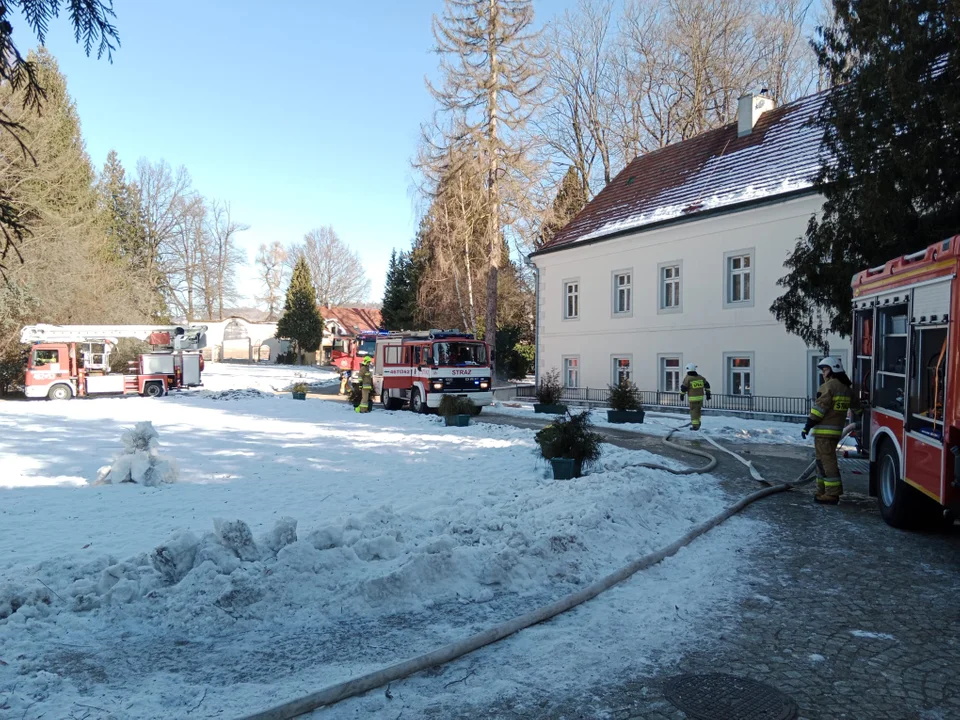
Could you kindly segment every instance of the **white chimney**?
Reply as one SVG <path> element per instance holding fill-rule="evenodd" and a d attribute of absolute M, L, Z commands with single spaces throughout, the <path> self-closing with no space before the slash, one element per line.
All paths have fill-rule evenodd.
<path fill-rule="evenodd" d="M 767 89 L 762 89 L 760 94 L 746 93 L 739 98 L 737 115 L 738 123 L 738 137 L 742 137 L 750 134 L 760 116 L 765 112 L 774 109 L 774 103 L 767 93 Z"/>

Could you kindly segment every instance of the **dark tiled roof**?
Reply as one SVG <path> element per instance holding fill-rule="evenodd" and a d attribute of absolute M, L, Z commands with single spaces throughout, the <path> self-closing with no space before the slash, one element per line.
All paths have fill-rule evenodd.
<path fill-rule="evenodd" d="M 322 307 L 318 310 L 325 321 L 334 320 L 349 334 L 360 331 L 379 330 L 382 321 L 380 310 L 375 308 L 360 308 L 338 307 L 330 308 Z"/>
<path fill-rule="evenodd" d="M 809 123 L 817 114 L 826 96 L 825 91 L 763 113 L 749 135 L 738 137 L 736 122 L 636 158 L 601 191 L 583 210 L 537 253 L 554 251 L 580 243 L 678 218 L 688 218 L 715 209 L 809 189 L 819 168 L 822 130 Z"/>

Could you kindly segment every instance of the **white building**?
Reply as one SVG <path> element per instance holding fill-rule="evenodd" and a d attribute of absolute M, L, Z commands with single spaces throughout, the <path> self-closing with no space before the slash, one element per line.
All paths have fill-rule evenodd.
<path fill-rule="evenodd" d="M 785 330 L 768 309 L 784 290 L 775 283 L 787 273 L 783 263 L 824 201 L 811 187 L 819 165 L 821 131 L 807 124 L 825 98 L 821 93 L 775 109 L 768 97 L 747 95 L 740 99 L 738 122 L 635 159 L 545 246 L 530 257 L 537 270 L 537 376 L 556 367 L 567 387 L 604 388 L 625 374 L 642 390 L 677 392 L 685 363 L 696 363 L 716 394 L 812 398 L 818 384 L 816 362 L 822 354 Z M 830 353 L 849 359 L 849 340 L 830 337 Z"/>
<path fill-rule="evenodd" d="M 276 362 L 277 356 L 287 351 L 290 345 L 289 341 L 275 339 L 277 326 L 276 322 L 254 322 L 239 316 L 232 316 L 220 321 L 197 321 L 196 324 L 207 325 L 207 345 L 204 354 L 207 359 L 218 361 L 228 360 L 254 362 Z"/>

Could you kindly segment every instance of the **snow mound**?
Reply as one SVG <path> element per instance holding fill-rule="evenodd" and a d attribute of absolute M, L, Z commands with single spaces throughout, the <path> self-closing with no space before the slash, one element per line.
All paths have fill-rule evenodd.
<path fill-rule="evenodd" d="M 130 482 L 150 486 L 176 482 L 177 478 L 177 469 L 172 460 L 159 454 L 158 442 L 159 435 L 150 421 L 137 422 L 135 427 L 125 432 L 121 437 L 125 450 L 114 458 L 112 465 L 101 468 L 97 477 L 96 484 L 116 484 Z"/>
<path fill-rule="evenodd" d="M 277 398 L 276 394 L 259 390 L 254 388 L 241 388 L 239 389 L 233 389 L 217 391 L 201 391 L 191 394 L 191 396 L 220 401 L 234 401 L 250 399 Z"/>

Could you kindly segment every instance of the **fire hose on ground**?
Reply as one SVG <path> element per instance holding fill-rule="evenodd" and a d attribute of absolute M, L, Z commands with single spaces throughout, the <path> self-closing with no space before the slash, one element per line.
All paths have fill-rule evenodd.
<path fill-rule="evenodd" d="M 550 604 L 481 632 L 421 655 L 334 685 L 263 711 L 244 716 L 241 720 L 287 720 L 383 686 L 429 668 L 447 663 L 534 625 L 541 623 L 582 604 L 635 574 L 672 556 L 695 539 L 722 523 L 756 501 L 808 482 L 815 467 L 815 460 L 791 483 L 772 484 L 763 480 L 750 462 L 707 438 L 713 445 L 735 457 L 749 468 L 752 478 L 767 486 L 748 495 L 715 516 L 698 525 L 670 545 L 636 560 L 626 566 L 579 591 L 566 596 Z M 701 468 L 676 469 L 651 463 L 642 463 L 629 466 L 657 469 L 680 475 L 700 474 L 711 471 L 717 464 L 716 457 L 704 451 L 673 443 L 671 437 L 686 425 L 672 428 L 664 440 L 669 446 L 681 452 L 709 459 L 708 464 Z M 853 431 L 855 425 L 845 427 L 838 445 Z"/>

